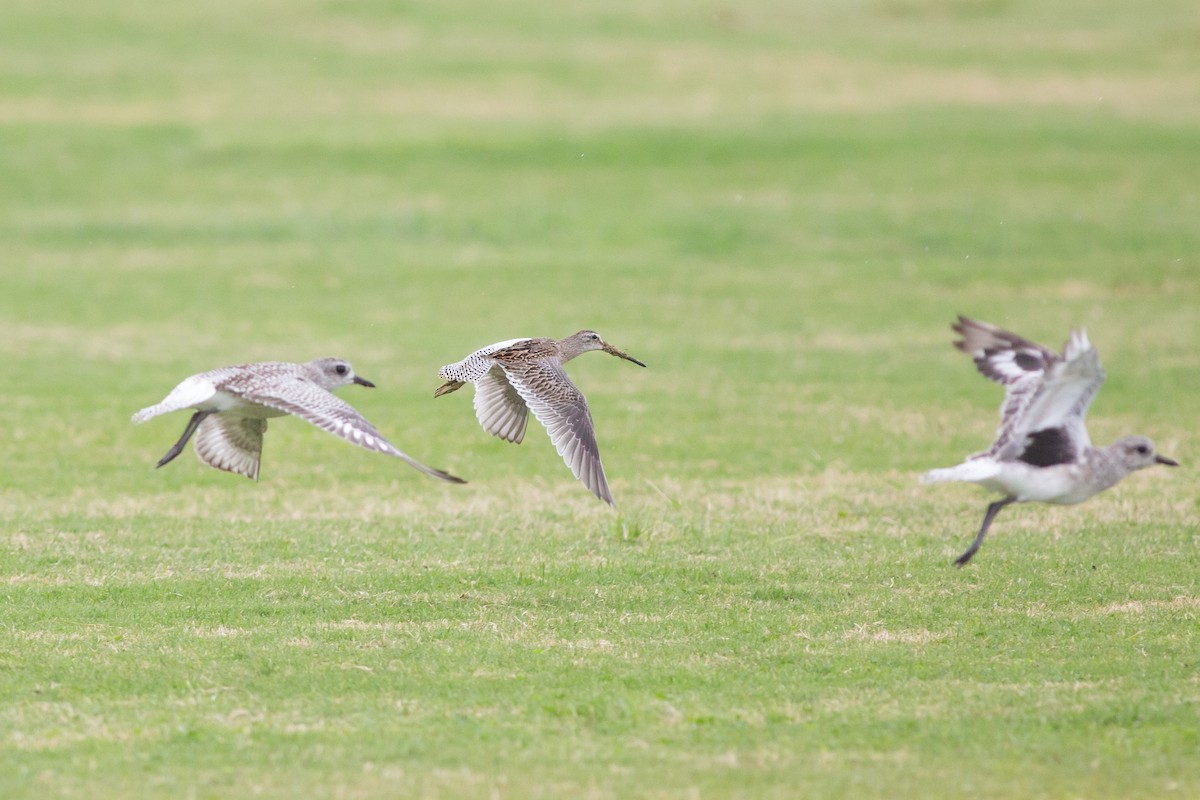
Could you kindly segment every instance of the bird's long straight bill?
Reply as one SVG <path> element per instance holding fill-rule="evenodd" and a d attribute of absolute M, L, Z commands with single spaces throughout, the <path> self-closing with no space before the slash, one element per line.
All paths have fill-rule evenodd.
<path fill-rule="evenodd" d="M 1155 461 L 1156 463 L 1172 467 L 1177 467 L 1181 465 L 1179 463 L 1173 459 L 1160 455 L 1155 455 Z"/>
<path fill-rule="evenodd" d="M 643 367 L 647 367 L 644 363 L 613 346 L 606 343 L 601 347 L 605 352 L 636 364 Z"/>

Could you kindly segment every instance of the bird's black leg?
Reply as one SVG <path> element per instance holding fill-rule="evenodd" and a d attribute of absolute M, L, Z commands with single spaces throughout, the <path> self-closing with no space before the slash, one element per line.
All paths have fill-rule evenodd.
<path fill-rule="evenodd" d="M 1016 501 L 1017 497 L 1009 496 L 996 501 L 989 505 L 986 512 L 980 529 L 976 537 L 968 549 L 956 559 L 955 564 L 960 567 L 966 564 L 978 550 L 992 522 L 998 513 L 1003 507 Z"/>
<path fill-rule="evenodd" d="M 204 418 L 215 412 L 209 411 L 197 411 L 190 419 L 181 437 L 156 464 L 156 468 L 160 468 L 171 461 L 180 454 L 188 441 Z"/>

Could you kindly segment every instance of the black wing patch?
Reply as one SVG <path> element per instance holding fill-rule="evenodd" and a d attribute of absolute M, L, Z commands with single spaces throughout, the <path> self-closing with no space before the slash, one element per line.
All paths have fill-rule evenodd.
<path fill-rule="evenodd" d="M 1076 447 L 1065 427 L 1055 427 L 1032 432 L 1027 435 L 1025 449 L 1017 459 L 1032 466 L 1043 467 L 1071 463 L 1077 460 Z"/>
<path fill-rule="evenodd" d="M 1026 371 L 1035 371 L 1044 369 L 1045 365 L 1045 359 L 1038 354 L 1029 352 L 1024 350 L 1016 350 L 1014 356 L 1014 361 L 1018 367 Z"/>

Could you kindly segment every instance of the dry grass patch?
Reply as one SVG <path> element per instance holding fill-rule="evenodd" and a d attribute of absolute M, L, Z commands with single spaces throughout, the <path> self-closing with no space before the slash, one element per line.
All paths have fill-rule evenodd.
<path fill-rule="evenodd" d="M 881 621 L 874 623 L 859 623 L 843 634 L 842 638 L 851 641 L 879 643 L 925 644 L 941 641 L 952 636 L 952 632 L 937 632 L 926 630 L 888 630 Z"/>
<path fill-rule="evenodd" d="M 1139 615 L 1150 612 L 1165 611 L 1173 612 L 1177 611 L 1182 612 L 1185 619 L 1196 619 L 1195 611 L 1200 610 L 1200 598 L 1196 597 L 1183 596 L 1165 600 L 1137 600 L 1125 602 L 1113 603 L 1096 609 L 1097 614 L 1118 614 Z"/>

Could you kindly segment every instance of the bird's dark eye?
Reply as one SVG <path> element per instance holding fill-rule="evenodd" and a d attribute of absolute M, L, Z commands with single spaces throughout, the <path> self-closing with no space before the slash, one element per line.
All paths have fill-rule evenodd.
<path fill-rule="evenodd" d="M 348 371 L 348 367 L 344 364 L 338 364 L 335 368 L 336 373 L 339 375 L 345 375 Z"/>
<path fill-rule="evenodd" d="M 1150 451 L 1148 446 L 1143 444 L 1141 445 L 1137 445 L 1135 449 L 1138 454 L 1143 455 L 1147 455 Z"/>

